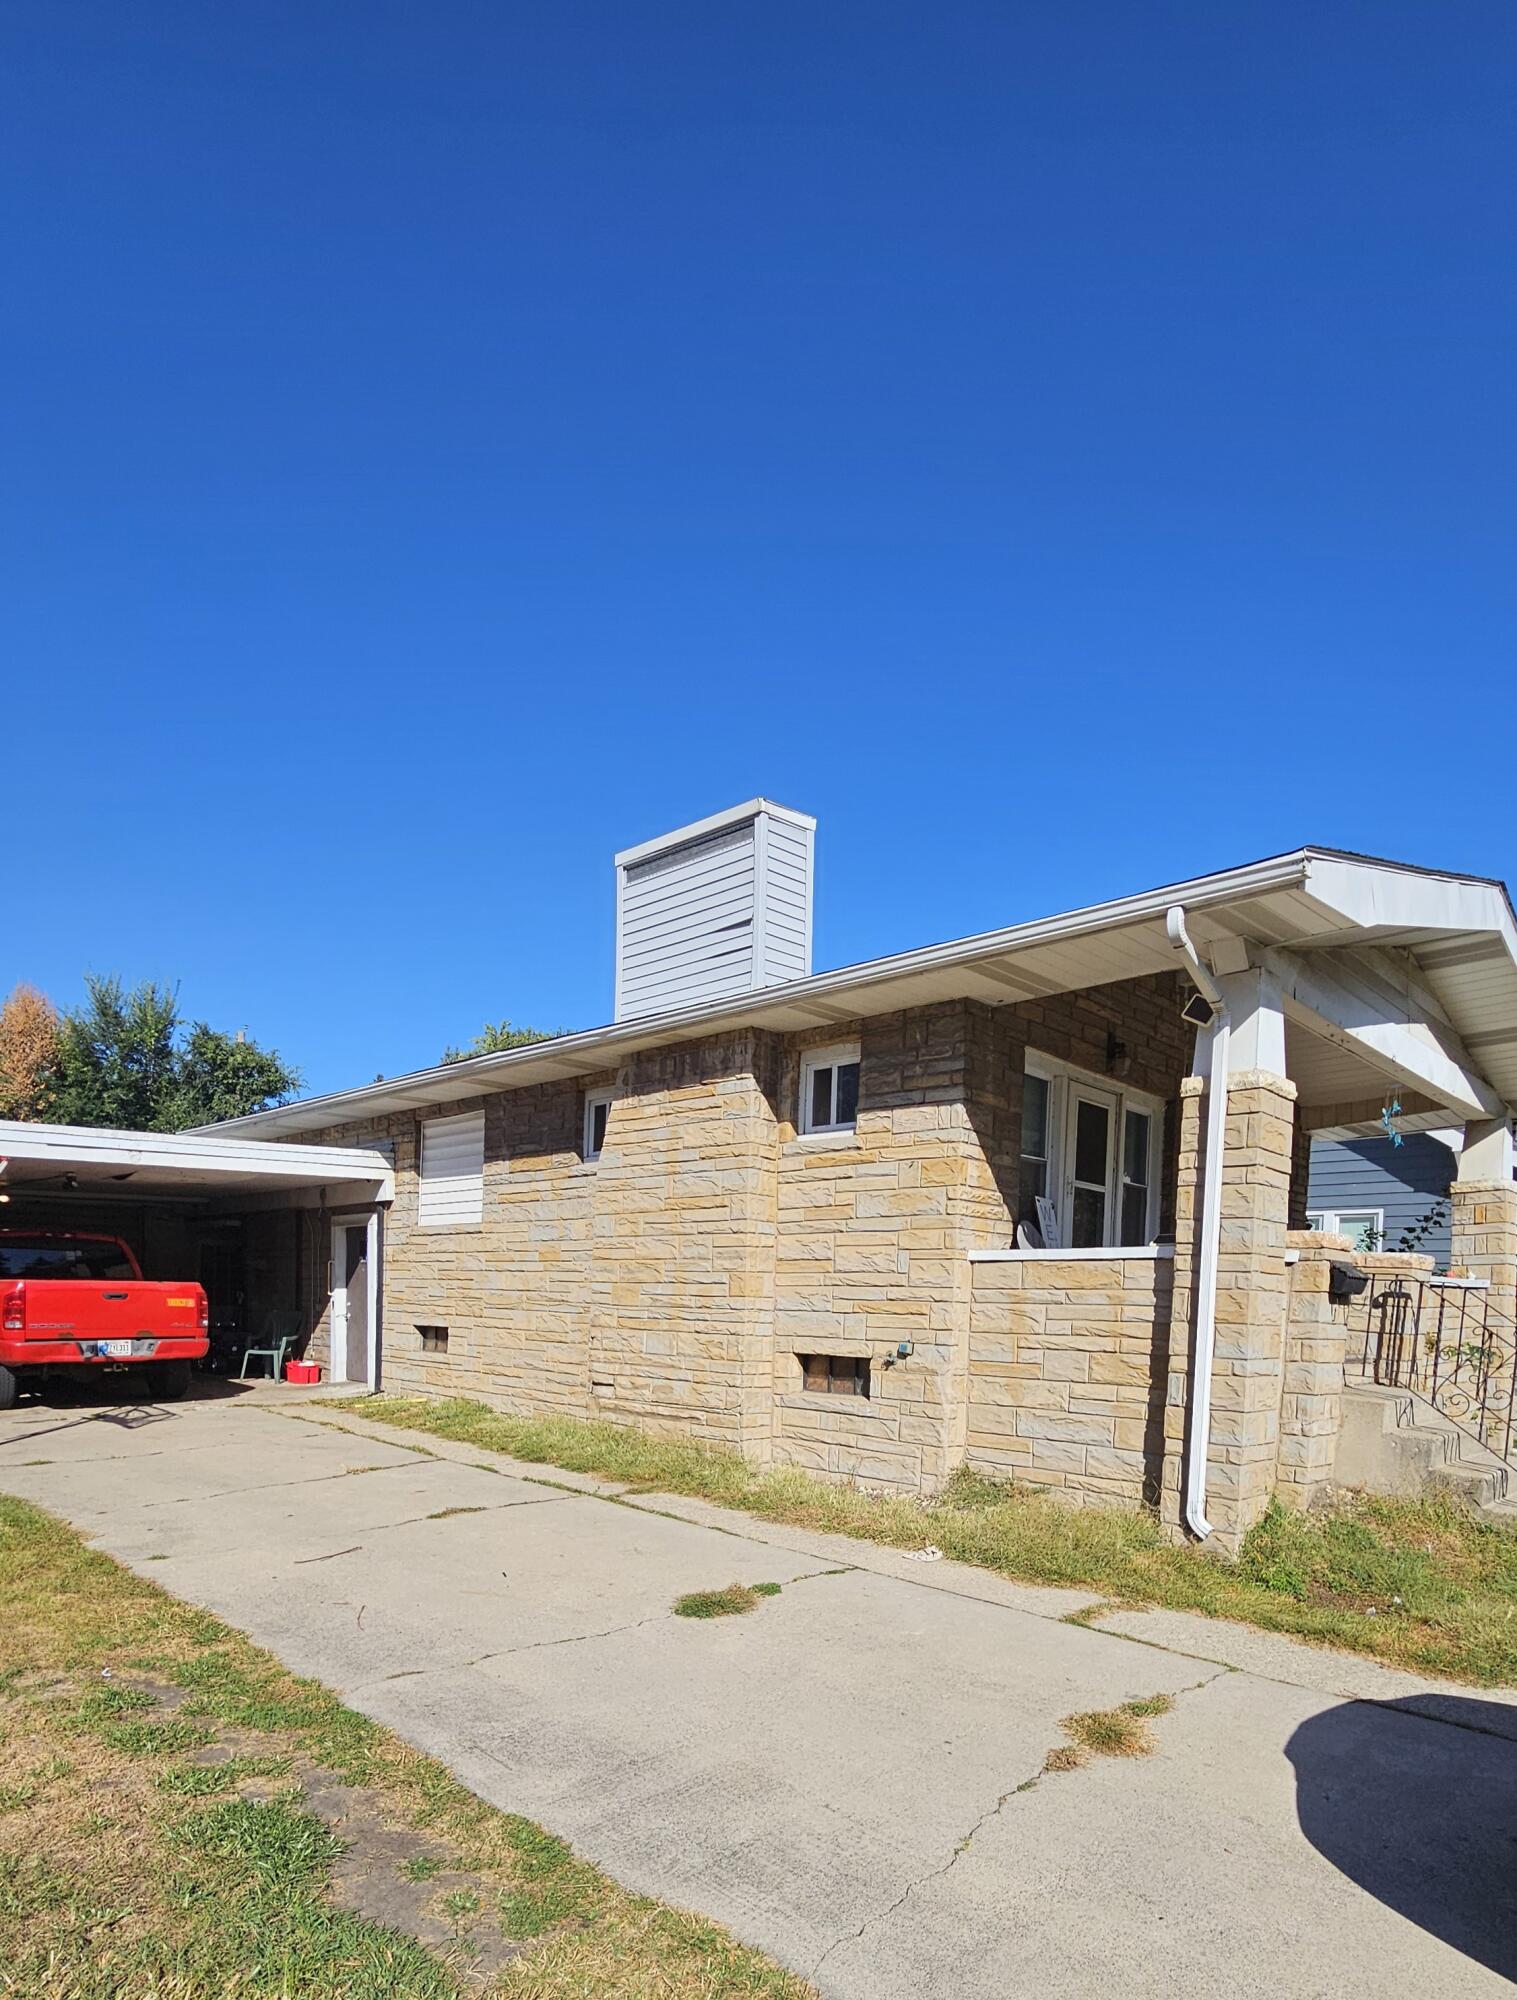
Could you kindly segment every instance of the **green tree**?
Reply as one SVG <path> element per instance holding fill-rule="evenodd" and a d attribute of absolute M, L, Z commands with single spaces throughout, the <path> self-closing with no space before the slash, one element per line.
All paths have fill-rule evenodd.
<path fill-rule="evenodd" d="M 191 1026 L 178 1053 L 175 1084 L 166 1104 L 161 1129 L 179 1130 L 238 1117 L 285 1101 L 299 1089 L 301 1078 L 275 1054 L 244 1038 L 231 1037 L 199 1021 Z"/>
<path fill-rule="evenodd" d="M 487 1022 L 471 1043 L 462 1048 L 448 1047 L 441 1058 L 444 1063 L 452 1063 L 553 1039 L 567 1031 L 563 1029 L 552 1031 L 542 1031 L 527 1027 L 516 1027 L 505 1019 L 497 1023 Z"/>
<path fill-rule="evenodd" d="M 50 1122 L 168 1132 L 241 1115 L 284 1101 L 300 1087 L 300 1076 L 273 1052 L 211 1029 L 206 1023 L 182 1024 L 175 990 L 146 981 L 127 991 L 118 978 L 89 975 L 85 1004 L 61 1016 L 53 1086 L 45 1115 Z"/>

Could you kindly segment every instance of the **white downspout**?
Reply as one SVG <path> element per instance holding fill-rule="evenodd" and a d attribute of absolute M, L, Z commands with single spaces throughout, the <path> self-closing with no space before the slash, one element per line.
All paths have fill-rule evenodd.
<path fill-rule="evenodd" d="M 1210 1009 L 1205 1160 L 1200 1192 L 1202 1206 L 1196 1274 L 1196 1329 L 1194 1361 L 1190 1381 L 1191 1421 L 1184 1504 L 1185 1523 L 1201 1541 L 1214 1532 L 1205 1512 L 1210 1433 L 1218 1259 L 1220 1239 L 1222 1170 L 1228 1090 L 1230 1016 L 1220 990 L 1200 959 L 1186 929 L 1184 908 L 1176 905 L 1167 911 L 1166 926 L 1170 942 L 1183 957 L 1192 981 Z"/>

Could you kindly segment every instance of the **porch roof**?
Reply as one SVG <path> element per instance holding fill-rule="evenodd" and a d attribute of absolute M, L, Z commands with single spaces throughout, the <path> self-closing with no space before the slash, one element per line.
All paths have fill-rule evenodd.
<path fill-rule="evenodd" d="M 1165 930 L 1165 912 L 1183 904 L 1191 935 L 1204 954 L 1233 938 L 1299 954 L 1375 953 L 1382 983 L 1387 972 L 1470 1057 L 1504 1103 L 1517 1103 L 1517 921 L 1502 883 L 1312 847 L 1098 905 L 829 971 L 744 995 L 620 1022 L 301 1101 L 202 1130 L 273 1138 L 540 1082 L 593 1074 L 642 1049 L 696 1039 L 749 1025 L 787 1032 L 842 1025 L 860 1018 L 967 996 L 991 1002 L 1025 1001 L 1177 968 L 1177 957 Z M 1347 1049 L 1318 1057 L 1318 1036 L 1295 1037 L 1304 1065 L 1322 1065 L 1313 1088 L 1348 1098 L 1394 1074 L 1394 1065 L 1369 1070 Z"/>

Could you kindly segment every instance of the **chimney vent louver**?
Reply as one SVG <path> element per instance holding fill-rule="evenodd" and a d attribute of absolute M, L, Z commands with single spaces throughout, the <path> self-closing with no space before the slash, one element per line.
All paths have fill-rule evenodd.
<path fill-rule="evenodd" d="M 727 997 L 809 975 L 811 964 L 814 818 L 758 798 L 617 854 L 616 1020 L 623 1020 Z"/>

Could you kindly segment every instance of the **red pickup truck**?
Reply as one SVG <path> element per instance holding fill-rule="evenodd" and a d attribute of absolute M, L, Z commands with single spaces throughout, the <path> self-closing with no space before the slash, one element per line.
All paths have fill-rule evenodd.
<path fill-rule="evenodd" d="M 84 1377 L 103 1368 L 144 1367 L 155 1398 L 178 1399 L 189 1387 L 191 1362 L 208 1353 L 208 1298 L 198 1283 L 145 1281 L 132 1250 L 118 1238 L 83 1233 L 0 1230 L 0 1410 L 14 1407 L 21 1385 L 54 1374 Z"/>

